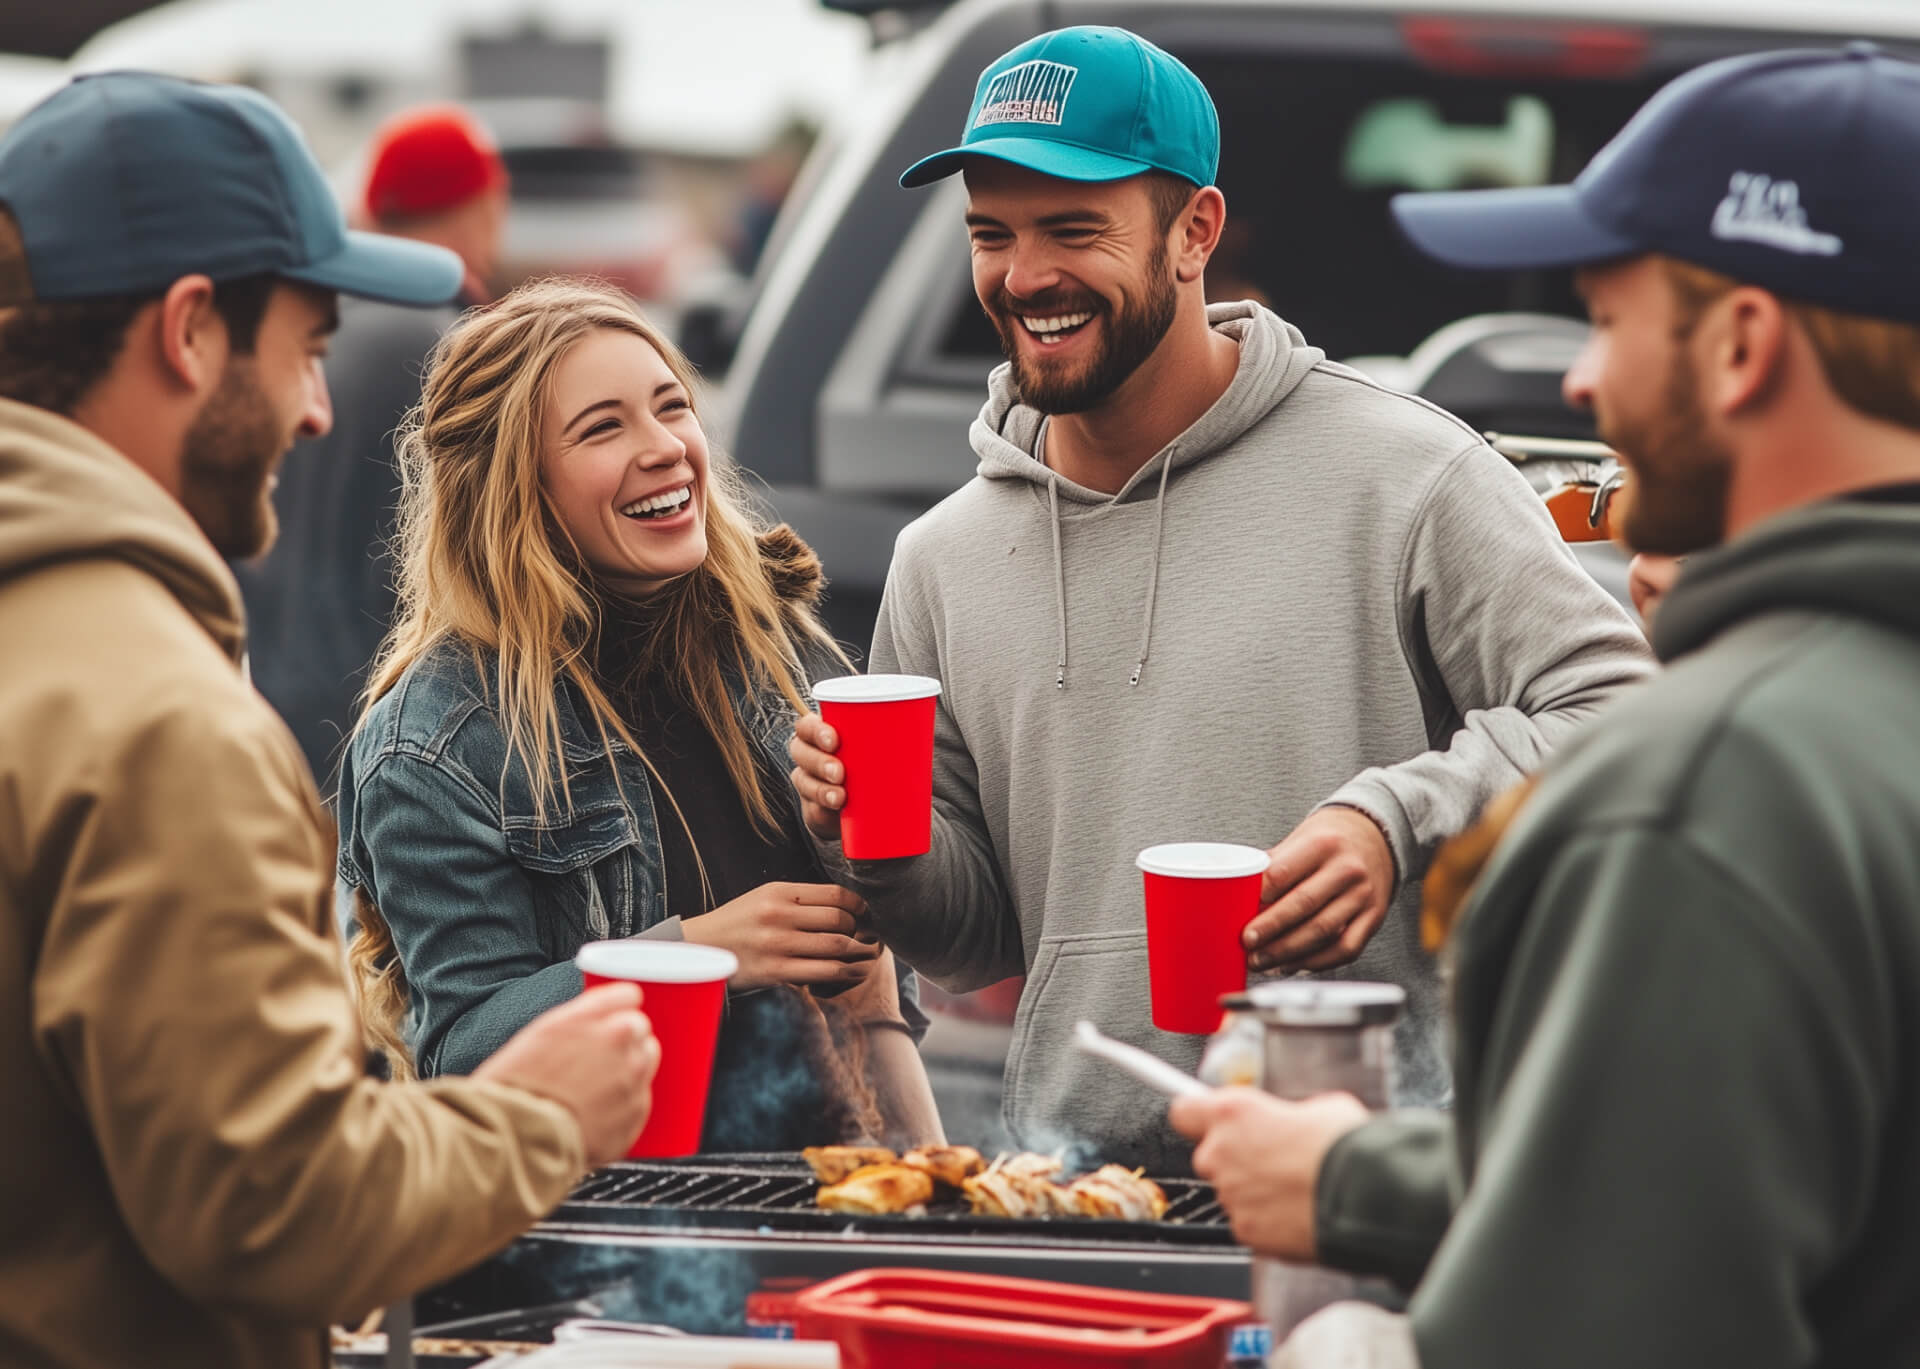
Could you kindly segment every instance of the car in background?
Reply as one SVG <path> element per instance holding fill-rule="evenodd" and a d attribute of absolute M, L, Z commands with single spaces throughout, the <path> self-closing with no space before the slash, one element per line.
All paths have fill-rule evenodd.
<path fill-rule="evenodd" d="M 1565 271 L 1459 273 L 1414 254 L 1391 225 L 1387 202 L 1399 191 L 1536 185 L 1569 180 L 1657 88 L 1686 69 L 1731 54 L 1870 38 L 1908 56 L 1920 54 L 1920 4 L 1888 0 L 1436 0 L 967 0 L 935 15 L 923 14 L 877 54 L 873 72 L 824 137 L 776 226 L 736 336 L 701 315 L 697 359 L 715 370 L 727 362 L 718 430 L 737 461 L 762 483 L 768 505 L 818 549 L 830 578 L 827 622 L 855 650 L 866 648 L 897 533 L 974 474 L 967 432 L 1001 352 L 971 288 L 961 177 L 905 192 L 896 178 L 914 160 L 957 141 L 980 69 L 1016 44 L 1056 26 L 1111 23 L 1132 29 L 1186 61 L 1210 90 L 1220 113 L 1229 232 L 1207 273 L 1213 298 L 1260 297 L 1331 356 L 1449 408 L 1480 428 L 1576 441 L 1593 437 L 1588 419 L 1561 404 L 1558 381 L 1584 338 L 1584 315 Z M 931 992 L 937 1020 L 924 1054 L 956 1140 L 989 1137 L 1016 991 L 1006 985 L 958 1006 Z M 1575 547 L 1598 581 L 1625 601 L 1624 558 L 1605 541 Z M 1576 471 L 1524 465 L 1543 494 Z"/>
<path fill-rule="evenodd" d="M 687 281 L 709 265 L 719 252 L 662 181 L 656 155 L 644 149 L 606 141 L 536 143 L 503 141 L 501 151 L 513 189 L 502 240 L 500 285 L 504 289 L 530 277 L 558 274 L 596 276 L 623 288 L 671 324 L 670 313 Z"/>

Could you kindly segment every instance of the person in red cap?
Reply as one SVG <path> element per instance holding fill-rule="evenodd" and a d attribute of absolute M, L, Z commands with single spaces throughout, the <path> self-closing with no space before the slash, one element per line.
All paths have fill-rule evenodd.
<path fill-rule="evenodd" d="M 334 430 L 290 455 L 274 494 L 282 535 L 264 561 L 235 565 L 249 619 L 253 681 L 292 729 L 324 791 L 355 711 L 355 697 L 395 608 L 389 554 L 399 482 L 392 435 L 420 395 L 420 376 L 428 352 L 455 317 L 455 309 L 417 310 L 352 299 L 341 308 L 341 325 L 324 368 L 334 402 Z M 383 125 L 373 139 L 355 217 L 371 231 L 448 248 L 464 263 L 460 302 L 473 305 L 491 300 L 508 198 L 508 173 L 490 134 L 457 105 L 431 105 L 402 112 Z"/>
<path fill-rule="evenodd" d="M 406 111 L 389 120 L 375 135 L 361 205 L 367 227 L 387 234 L 435 243 L 455 251 L 468 267 L 462 293 L 469 303 L 480 303 L 492 298 L 488 283 L 497 264 L 508 199 L 508 174 L 491 136 L 465 111 L 453 105 L 433 105 Z"/>

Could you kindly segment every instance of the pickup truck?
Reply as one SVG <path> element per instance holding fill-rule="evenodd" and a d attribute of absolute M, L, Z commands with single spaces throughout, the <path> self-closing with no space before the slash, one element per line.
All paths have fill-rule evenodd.
<path fill-rule="evenodd" d="M 1476 425 L 1554 437 L 1591 437 L 1585 419 L 1559 405 L 1556 380 L 1576 345 L 1580 310 L 1565 272 L 1460 273 L 1420 259 L 1397 237 L 1385 206 L 1394 192 L 1567 181 L 1657 87 L 1689 67 L 1732 53 L 1869 38 L 1910 55 L 1920 48 L 1920 4 L 1889 0 L 1449 0 L 1429 6 L 1393 0 L 970 0 L 914 18 L 912 0 L 892 0 L 885 16 L 906 35 L 880 46 L 863 87 L 823 135 L 775 229 L 731 349 L 710 336 L 695 357 L 713 371 L 732 354 L 716 408 L 723 443 L 764 486 L 769 505 L 818 549 L 832 582 L 826 616 L 838 636 L 864 651 L 898 531 L 968 479 L 975 463 L 965 437 L 1000 351 L 971 290 L 960 177 L 908 192 L 895 179 L 910 162 L 958 138 L 979 70 L 1005 50 L 1046 29 L 1086 22 L 1126 26 L 1180 56 L 1206 83 L 1220 112 L 1229 235 L 1208 271 L 1212 298 L 1260 297 L 1330 354 L 1392 385 L 1420 390 Z M 1546 315 L 1540 326 L 1442 330 L 1477 315 Z M 1618 556 L 1603 546 L 1582 556 L 1608 587 L 1623 592 Z M 1462 391 L 1445 386 L 1463 370 L 1435 352 L 1467 347 L 1479 376 Z M 828 0 L 837 8 L 867 8 L 871 0 Z"/>
<path fill-rule="evenodd" d="M 908 192 L 895 179 L 909 163 L 958 139 L 980 69 L 1018 42 L 1055 27 L 1087 23 L 1124 25 L 1181 57 L 1207 85 L 1220 113 L 1229 233 L 1207 274 L 1211 298 L 1260 297 L 1330 354 L 1395 387 L 1421 394 L 1483 429 L 1533 437 L 1536 451 L 1593 437 L 1588 419 L 1563 405 L 1558 384 L 1586 332 L 1567 272 L 1460 273 L 1417 257 L 1391 226 L 1386 202 L 1397 192 L 1568 181 L 1658 87 L 1692 66 L 1735 53 L 1871 39 L 1908 56 L 1920 55 L 1920 3 L 1886 0 L 1435 0 L 966 0 L 935 14 L 890 0 L 902 36 L 879 49 L 869 81 L 825 133 L 776 225 L 736 335 L 706 319 L 696 358 L 710 370 L 731 359 L 717 405 L 722 443 L 763 486 L 767 503 L 818 549 L 830 578 L 828 626 L 857 652 L 865 651 L 898 532 L 970 478 L 976 464 L 965 435 L 1001 353 L 972 292 L 960 177 Z M 954 1139 L 994 1145 L 998 1090 L 1018 980 L 953 1001 L 926 986 L 936 1025 L 923 1052 Z M 1607 541 L 1574 546 L 1595 579 L 1625 601 L 1624 557 Z M 1543 495 L 1580 476 L 1581 461 L 1523 465 Z M 867 0 L 828 0 L 837 8 L 864 8 Z"/>

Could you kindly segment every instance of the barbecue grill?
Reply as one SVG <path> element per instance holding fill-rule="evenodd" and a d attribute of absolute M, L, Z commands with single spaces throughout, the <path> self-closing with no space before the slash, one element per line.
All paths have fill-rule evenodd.
<path fill-rule="evenodd" d="M 419 1298 L 414 1321 L 423 1326 L 588 1298 L 618 1319 L 667 1324 L 695 1334 L 742 1334 L 747 1297 L 774 1282 L 824 1280 L 856 1269 L 905 1266 L 1014 1275 L 1126 1289 L 1243 1299 L 1249 1292 L 1249 1253 L 1236 1245 L 1210 1186 L 1190 1179 L 1159 1179 L 1171 1205 L 1163 1222 L 1143 1223 L 1067 1218 L 1016 1220 L 972 1216 L 960 1197 L 934 1203 L 923 1215 L 856 1216 L 822 1211 L 813 1203 L 818 1186 L 800 1156 L 777 1152 L 618 1163 L 589 1176 L 547 1220 L 498 1255 Z"/>
<path fill-rule="evenodd" d="M 978 1237 L 1042 1241 L 1095 1239 L 1104 1245 L 1141 1241 L 1151 1245 L 1231 1245 L 1224 1215 L 1209 1185 L 1193 1180 L 1158 1180 L 1170 1203 L 1163 1221 L 1146 1223 L 1079 1219 L 1010 1219 L 973 1216 L 958 1195 L 933 1203 L 923 1215 L 852 1215 L 821 1210 L 814 1201 L 819 1185 L 799 1157 L 781 1154 L 726 1157 L 725 1161 L 623 1163 L 590 1175 L 550 1217 L 548 1225 L 625 1228 L 658 1225 L 663 1217 L 721 1229 L 970 1239 Z"/>

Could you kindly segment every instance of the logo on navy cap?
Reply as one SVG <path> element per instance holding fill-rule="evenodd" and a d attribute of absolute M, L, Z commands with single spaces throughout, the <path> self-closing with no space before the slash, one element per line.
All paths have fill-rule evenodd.
<path fill-rule="evenodd" d="M 992 124 L 1017 122 L 1059 125 L 1063 122 L 1067 97 L 1078 73 L 1074 67 L 1046 60 L 1032 60 L 1008 69 L 994 78 L 987 88 L 974 128 Z"/>
<path fill-rule="evenodd" d="M 1715 210 L 1711 227 L 1712 236 L 1722 240 L 1750 241 L 1804 255 L 1838 256 L 1844 246 L 1838 236 L 1811 228 L 1796 182 L 1744 171 L 1733 173 L 1727 193 Z"/>

